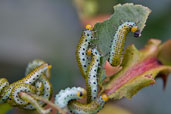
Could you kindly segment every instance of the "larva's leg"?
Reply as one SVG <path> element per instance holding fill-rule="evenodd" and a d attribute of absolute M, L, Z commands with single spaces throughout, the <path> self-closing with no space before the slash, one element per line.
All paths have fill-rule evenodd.
<path fill-rule="evenodd" d="M 128 33 L 129 32 L 131 32 L 129 31 L 133 32 L 135 37 L 139 37 L 140 35 L 140 30 L 138 30 L 138 27 L 135 22 L 125 22 L 119 26 L 118 29 L 115 34 L 113 39 L 112 44 L 110 48 L 111 48 L 109 56 L 109 63 L 113 66 L 117 66 L 122 63 L 121 62 L 121 61 L 123 49 L 125 44 L 125 40 Z"/>
<path fill-rule="evenodd" d="M 86 95 L 86 90 L 82 88 L 78 87 L 74 87 L 72 88 L 67 88 L 64 90 L 62 90 L 56 95 L 55 100 L 55 104 L 59 106 L 61 108 L 63 108 L 67 107 L 68 102 L 75 99 L 81 99 L 85 97 Z"/>
<path fill-rule="evenodd" d="M 23 92 L 21 92 L 20 95 L 21 98 L 26 101 L 30 103 L 36 108 L 38 112 L 42 114 L 46 114 L 52 111 L 50 110 L 52 109 L 43 109 L 39 103 L 38 104 L 37 100 L 34 99 L 34 98 L 27 94 Z"/>

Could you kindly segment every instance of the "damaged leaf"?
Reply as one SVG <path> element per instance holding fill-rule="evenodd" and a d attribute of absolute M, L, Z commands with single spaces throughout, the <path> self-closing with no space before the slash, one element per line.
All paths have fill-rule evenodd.
<path fill-rule="evenodd" d="M 158 74 L 162 72 L 171 72 L 171 66 L 167 65 L 161 63 L 157 57 L 157 56 L 159 52 L 160 45 L 160 41 L 158 40 L 152 39 L 148 41 L 148 42 L 144 49 L 140 50 L 140 51 L 136 49 L 134 45 L 129 46 L 126 50 L 123 61 L 122 65 L 121 65 L 123 68 L 120 72 L 113 76 L 109 82 L 104 85 L 105 91 L 105 92 L 110 98 L 115 99 L 120 99 L 123 97 L 131 98 L 134 95 L 141 89 L 152 84 L 155 84 L 155 79 L 157 75 Z"/>

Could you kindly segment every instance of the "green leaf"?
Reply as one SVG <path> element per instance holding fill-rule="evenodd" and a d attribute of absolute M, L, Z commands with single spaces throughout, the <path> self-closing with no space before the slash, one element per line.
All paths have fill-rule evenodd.
<path fill-rule="evenodd" d="M 145 23 L 148 17 L 151 12 L 152 11 L 148 8 L 141 5 L 135 5 L 131 3 L 127 3 L 122 5 L 120 4 L 114 6 L 114 12 L 112 16 L 107 20 L 101 23 L 96 23 L 94 27 L 94 30 L 97 31 L 95 35 L 96 38 L 98 38 L 98 40 L 96 40 L 96 43 L 102 52 L 104 54 L 108 53 L 110 50 L 111 41 L 113 40 L 113 36 L 117 30 L 118 26 L 123 23 L 121 23 L 121 21 L 125 22 L 128 21 L 137 22 L 137 24 L 140 30 L 142 31 L 145 25 Z"/>
<path fill-rule="evenodd" d="M 161 72 L 171 72 L 171 66 L 164 66 L 166 65 L 166 61 L 163 60 L 166 60 L 170 64 L 170 58 L 166 56 L 164 57 L 162 52 L 168 52 L 162 50 L 166 50 L 166 45 L 162 46 L 160 45 L 161 41 L 152 39 L 148 41 L 148 42 L 144 49 L 140 51 L 136 49 L 134 45 L 129 46 L 126 50 L 121 66 L 122 66 L 122 70 L 113 76 L 107 83 L 103 84 L 101 93 L 105 92 L 109 97 L 109 98 L 116 99 L 120 99 L 124 97 L 130 98 L 137 93 L 140 89 L 155 83 L 155 77 Z M 101 23 L 96 23 L 94 27 L 95 32 L 96 30 L 95 36 L 97 40 L 93 42 L 96 44 L 99 49 L 104 55 L 110 52 L 110 48 L 111 42 L 115 33 L 117 30 L 118 26 L 124 22 L 128 21 L 135 22 L 137 23 L 138 27 L 142 33 L 142 31 L 145 25 L 147 19 L 151 11 L 150 9 L 141 5 L 135 5 L 131 3 L 127 3 L 122 5 L 120 4 L 114 6 L 114 14 L 107 20 Z M 161 65 L 157 57 L 159 56 L 161 60 L 165 62 L 165 65 Z M 103 66 L 108 57 L 107 56 L 105 56 L 103 60 Z M 105 74 L 103 71 L 103 78 L 101 79 L 105 78 Z M 100 84 L 98 85 L 101 85 L 102 80 L 100 80 Z M 158 51 L 161 50 L 163 51 Z"/>
<path fill-rule="evenodd" d="M 96 23 L 94 27 L 94 30 L 98 32 L 95 33 L 95 37 L 98 39 L 93 43 L 95 43 L 103 55 L 105 55 L 110 52 L 111 41 L 113 40 L 113 37 L 115 33 L 117 30 L 118 26 L 123 23 L 121 21 L 125 22 L 128 21 L 137 22 L 138 28 L 142 31 L 145 25 L 145 23 L 148 17 L 151 12 L 152 11 L 148 8 L 141 5 L 135 5 L 132 3 L 127 3 L 122 5 L 120 4 L 114 6 L 114 12 L 112 16 L 108 19 L 101 23 Z M 102 82 L 105 77 L 105 73 L 103 71 L 102 75 L 99 80 L 99 84 L 100 86 Z M 104 65 L 105 61 L 108 57 L 106 55 L 103 60 L 102 65 Z"/>
<path fill-rule="evenodd" d="M 10 110 L 13 108 L 8 104 L 7 103 L 5 104 L 0 104 L 0 114 L 5 114 Z"/>

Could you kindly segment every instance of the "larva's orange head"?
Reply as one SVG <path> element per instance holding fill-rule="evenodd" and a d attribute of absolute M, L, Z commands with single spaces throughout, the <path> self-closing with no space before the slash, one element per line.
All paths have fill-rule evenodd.
<path fill-rule="evenodd" d="M 133 33 L 137 31 L 138 29 L 138 27 L 137 26 L 133 26 L 131 29 L 131 33 L 132 31 Z"/>
<path fill-rule="evenodd" d="M 91 56 L 91 50 L 93 49 L 89 48 L 87 51 L 87 55 L 90 56 Z"/>
<path fill-rule="evenodd" d="M 88 24 L 88 26 L 87 24 L 85 28 L 89 30 L 92 30 L 92 26 Z"/>
<path fill-rule="evenodd" d="M 48 65 L 48 69 L 51 69 L 52 67 L 52 65 Z"/>
<path fill-rule="evenodd" d="M 109 98 L 108 97 L 106 94 L 102 94 L 102 98 L 104 101 L 108 101 Z"/>
<path fill-rule="evenodd" d="M 85 97 L 86 95 L 86 91 L 84 90 L 82 91 L 78 91 L 77 94 L 78 97 Z"/>

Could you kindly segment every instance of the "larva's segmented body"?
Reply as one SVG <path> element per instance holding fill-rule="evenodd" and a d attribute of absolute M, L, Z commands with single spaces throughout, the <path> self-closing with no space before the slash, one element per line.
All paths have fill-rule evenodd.
<path fill-rule="evenodd" d="M 33 64 L 29 65 L 27 72 L 27 76 L 24 78 L 20 80 L 9 85 L 8 86 L 8 81 L 5 79 L 0 79 L 0 96 L 1 94 L 0 103 L 3 103 L 7 101 L 7 102 L 13 106 L 19 106 L 20 108 L 27 109 L 31 110 L 36 108 L 39 112 L 45 113 L 51 111 L 49 110 L 44 110 L 41 108 L 45 103 L 38 101 L 30 96 L 29 95 L 21 96 L 25 93 L 21 94 L 19 93 L 25 92 L 29 92 L 33 94 L 35 94 L 39 96 L 43 96 L 46 99 L 50 99 L 52 94 L 52 87 L 48 79 L 49 79 L 50 74 L 49 70 L 50 71 L 51 66 L 44 62 L 39 60 L 40 61 L 35 60 L 37 61 L 33 61 Z M 32 101 L 29 101 L 29 99 L 32 99 Z"/>
<path fill-rule="evenodd" d="M 52 94 L 52 85 L 51 84 L 46 77 L 47 76 L 42 75 L 39 79 L 39 81 L 43 84 L 43 88 L 42 95 L 39 95 L 43 97 L 44 97 L 44 98 L 49 100 L 51 98 Z M 31 104 L 29 104 L 24 107 L 22 108 L 27 109 L 31 110 L 36 108 Z M 40 101 L 38 102 L 40 106 L 42 106 L 46 103 Z"/>
<path fill-rule="evenodd" d="M 55 104 L 57 104 L 60 108 L 64 108 L 68 106 L 67 105 L 70 100 L 77 99 L 83 99 L 81 98 L 85 97 L 86 93 L 86 90 L 80 87 L 75 87 L 71 88 L 67 88 L 64 90 L 62 90 L 56 95 L 55 100 Z"/>
<path fill-rule="evenodd" d="M 76 101 L 70 101 L 68 105 L 69 110 L 73 113 L 76 114 L 95 114 L 101 110 L 99 109 L 102 109 L 105 103 L 108 99 L 108 97 L 104 94 L 102 95 L 98 98 L 92 101 L 91 103 L 87 104 L 81 104 L 80 102 Z"/>
<path fill-rule="evenodd" d="M 0 78 L 0 104 L 5 102 L 6 98 L 7 97 L 3 97 L 3 94 L 8 86 L 9 86 L 9 81 L 8 83 L 7 79 L 3 78 Z"/>
<path fill-rule="evenodd" d="M 5 87 L 9 86 L 9 83 L 6 78 L 0 78 L 0 97 L 1 95 L 1 94 L 3 91 Z"/>
<path fill-rule="evenodd" d="M 35 94 L 36 92 L 36 88 L 33 86 L 29 84 L 23 83 L 21 83 L 17 85 L 12 89 L 11 95 L 11 99 L 16 102 L 14 103 L 17 105 L 23 106 L 28 104 L 28 102 L 27 102 L 20 98 L 20 97 L 19 93 L 22 92 L 27 92 L 25 93 L 29 92 Z"/>
<path fill-rule="evenodd" d="M 9 100 L 9 104 L 11 102 L 11 100 L 10 102 L 11 98 L 10 94 L 13 88 L 17 85 L 21 83 L 32 84 L 39 78 L 40 78 L 40 77 L 42 73 L 43 72 L 47 70 L 48 68 L 49 70 L 49 68 L 48 64 L 43 64 L 37 68 L 32 72 L 26 76 L 26 77 L 21 80 L 18 81 L 11 84 L 7 87 L 5 89 L 2 94 L 2 98 L 0 99 L 0 103 L 3 103 L 7 101 L 5 100 Z"/>
<path fill-rule="evenodd" d="M 98 71 L 101 59 L 101 55 L 97 49 L 95 48 L 91 50 L 92 56 L 91 62 L 88 68 L 87 72 L 88 82 L 86 80 L 87 88 L 88 86 L 87 91 L 87 97 L 88 103 L 96 99 L 97 95 L 98 87 L 98 79 L 97 74 L 98 76 Z"/>
<path fill-rule="evenodd" d="M 49 100 L 51 98 L 52 94 L 52 86 L 50 82 L 49 83 L 50 73 L 50 68 L 49 68 L 40 74 L 40 78 L 34 82 L 36 83 L 33 85 L 37 87 L 37 92 L 35 93 L 39 96 L 43 96 L 44 98 Z M 28 64 L 27 68 L 26 69 L 26 74 L 28 74 L 39 67 L 40 66 L 44 64 L 45 64 L 47 63 L 41 60 L 37 59 Z M 36 108 L 31 104 L 26 105 L 28 106 L 26 106 L 22 108 L 27 109 L 31 110 Z M 42 106 L 45 104 L 46 103 L 44 103 L 40 101 L 39 100 L 39 105 Z"/>
<path fill-rule="evenodd" d="M 86 30 L 84 30 L 81 36 L 81 38 L 77 46 L 76 53 L 76 57 L 78 64 L 79 67 L 83 77 L 85 78 L 87 71 L 88 66 L 90 62 L 90 59 L 88 55 L 87 56 L 87 51 L 91 41 L 94 37 L 94 31 L 91 30 L 91 28 L 86 28 Z"/>
<path fill-rule="evenodd" d="M 44 109 L 39 105 L 41 104 L 37 104 L 39 103 L 31 96 L 25 93 L 20 93 L 20 97 L 25 101 L 30 103 L 34 106 L 32 107 L 36 107 L 37 111 L 42 114 L 49 114 L 50 111 L 51 113 L 51 109 Z"/>
<path fill-rule="evenodd" d="M 122 52 L 124 47 L 126 36 L 127 35 L 129 31 L 133 32 L 135 37 L 139 37 L 140 35 L 140 31 L 139 31 L 137 26 L 135 22 L 127 22 L 123 23 L 123 24 L 119 26 L 118 31 L 117 29 L 115 36 L 114 34 L 114 39 L 113 39 L 110 53 L 109 58 L 109 62 L 112 66 L 116 66 L 121 64 L 121 60 Z"/>
<path fill-rule="evenodd" d="M 35 85 L 37 92 L 36 90 L 36 95 L 41 96 L 42 96 L 44 87 L 45 86 L 41 83 L 43 82 L 37 81 L 36 81 Z"/>
<path fill-rule="evenodd" d="M 45 64 L 47 63 L 42 60 L 38 59 L 37 59 L 35 60 L 34 60 L 28 64 L 27 68 L 26 69 L 25 75 L 27 75 L 31 72 L 36 68 L 43 64 Z M 50 69 L 47 69 L 44 73 L 47 78 L 50 79 Z"/>
<path fill-rule="evenodd" d="M 47 64 L 43 64 L 41 65 L 36 68 L 24 78 L 22 80 L 23 83 L 33 84 L 35 81 L 41 77 L 43 73 L 51 68 L 52 67 Z"/>

